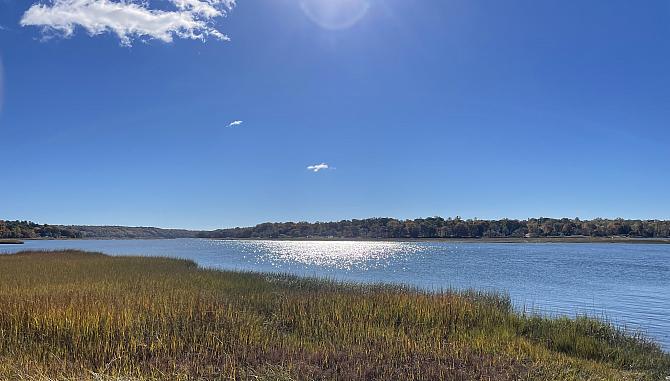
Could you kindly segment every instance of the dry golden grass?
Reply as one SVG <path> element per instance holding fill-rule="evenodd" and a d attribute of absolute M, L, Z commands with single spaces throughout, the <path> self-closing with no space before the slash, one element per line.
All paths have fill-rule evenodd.
<path fill-rule="evenodd" d="M 659 380 L 670 374 L 670 357 L 653 344 L 627 335 L 595 320 L 548 319 L 515 313 L 506 297 L 475 293 L 426 293 L 400 287 L 351 285 L 285 276 L 203 270 L 188 261 L 161 258 L 117 257 L 72 251 L 55 252 L 31 252 L 0 256 L 0 379 L 15 380 L 387 380 Z"/>

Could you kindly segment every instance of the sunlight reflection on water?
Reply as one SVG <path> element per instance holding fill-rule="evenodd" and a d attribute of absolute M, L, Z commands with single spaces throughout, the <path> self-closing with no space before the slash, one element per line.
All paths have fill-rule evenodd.
<path fill-rule="evenodd" d="M 309 266 L 328 267 L 343 270 L 350 270 L 354 269 L 365 270 L 376 268 L 385 267 L 389 264 L 389 260 L 399 261 L 418 252 L 422 249 L 415 245 L 407 243 L 389 242 L 330 241 L 237 241 L 236 244 L 244 247 L 258 258 L 278 264 L 298 263 Z"/>

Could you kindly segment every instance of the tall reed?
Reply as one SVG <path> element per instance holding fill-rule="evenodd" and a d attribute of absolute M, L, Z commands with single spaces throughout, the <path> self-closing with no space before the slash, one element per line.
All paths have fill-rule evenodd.
<path fill-rule="evenodd" d="M 30 252 L 0 256 L 0 379 L 193 380 L 235 379 L 288 380 L 550 380 L 659 380 L 670 374 L 670 357 L 652 343 L 592 319 L 550 319 L 514 312 L 508 297 L 486 293 L 449 291 L 435 294 L 398 286 L 348 284 L 282 275 L 203 270 L 190 261 L 163 258 L 117 257 L 74 251 Z"/>

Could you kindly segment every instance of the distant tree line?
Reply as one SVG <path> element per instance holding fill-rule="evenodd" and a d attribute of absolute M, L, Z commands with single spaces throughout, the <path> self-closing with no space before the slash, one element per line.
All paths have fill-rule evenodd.
<path fill-rule="evenodd" d="M 39 224 L 28 221 L 6 221 L 0 220 L 0 238 L 15 238 L 20 239 L 43 238 L 66 239 L 81 238 L 138 239 L 177 238 L 195 238 L 202 232 L 179 229 L 163 229 L 151 227 L 96 226 L 71 226 Z"/>
<path fill-rule="evenodd" d="M 337 222 L 318 222 L 314 223 L 302 222 L 265 223 L 252 227 L 216 230 L 209 232 L 201 232 L 198 237 L 217 238 L 357 238 L 377 239 L 398 238 L 491 238 L 524 237 L 528 238 L 541 237 L 586 236 L 595 237 L 618 236 L 646 238 L 670 238 L 670 221 L 648 220 L 596 219 L 585 221 L 578 219 L 533 218 L 526 220 L 503 219 L 499 220 L 488 220 L 432 217 L 423 219 L 403 220 L 388 218 L 376 218 L 357 220 L 345 220 Z"/>
<path fill-rule="evenodd" d="M 390 218 L 378 218 L 346 220 L 335 222 L 295 222 L 265 223 L 250 227 L 242 227 L 209 231 L 195 231 L 179 229 L 163 229 L 150 227 L 42 225 L 27 221 L 0 221 L 0 238 L 102 238 L 125 239 L 181 238 L 247 238 L 271 239 L 290 238 L 351 238 L 374 239 L 413 238 L 528 238 L 575 236 L 604 237 L 611 236 L 645 238 L 670 238 L 670 221 L 656 220 L 594 219 L 593 220 L 541 218 L 533 218 L 526 220 L 505 219 L 493 220 L 431 217 L 411 220 L 401 220 Z"/>
<path fill-rule="evenodd" d="M 53 225 L 41 225 L 28 221 L 8 221 L 0 220 L 0 238 L 17 238 L 15 239 L 27 238 L 81 238 L 81 235 L 74 229 Z"/>

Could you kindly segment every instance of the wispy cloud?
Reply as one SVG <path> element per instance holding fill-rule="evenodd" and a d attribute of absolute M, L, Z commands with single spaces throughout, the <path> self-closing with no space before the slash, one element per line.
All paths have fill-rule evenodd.
<path fill-rule="evenodd" d="M 243 124 L 243 121 L 239 120 L 236 120 L 231 122 L 226 126 L 228 127 L 232 127 L 239 126 Z"/>
<path fill-rule="evenodd" d="M 24 14 L 19 23 L 23 26 L 39 26 L 47 36 L 51 33 L 68 37 L 73 35 L 77 27 L 83 28 L 89 35 L 94 36 L 106 33 L 114 33 L 119 37 L 122 45 L 131 46 L 134 39 L 147 40 L 155 39 L 171 43 L 175 37 L 205 41 L 208 38 L 228 40 L 227 36 L 218 31 L 213 25 L 215 19 L 225 16 L 235 5 L 235 0 L 168 0 L 172 9 L 162 9 L 152 8 L 149 2 L 144 0 L 46 0 L 32 5 Z"/>
<path fill-rule="evenodd" d="M 307 169 L 316 173 L 322 170 L 326 170 L 331 168 L 328 164 L 324 163 L 320 163 L 322 164 L 317 164 L 308 166 Z"/>

